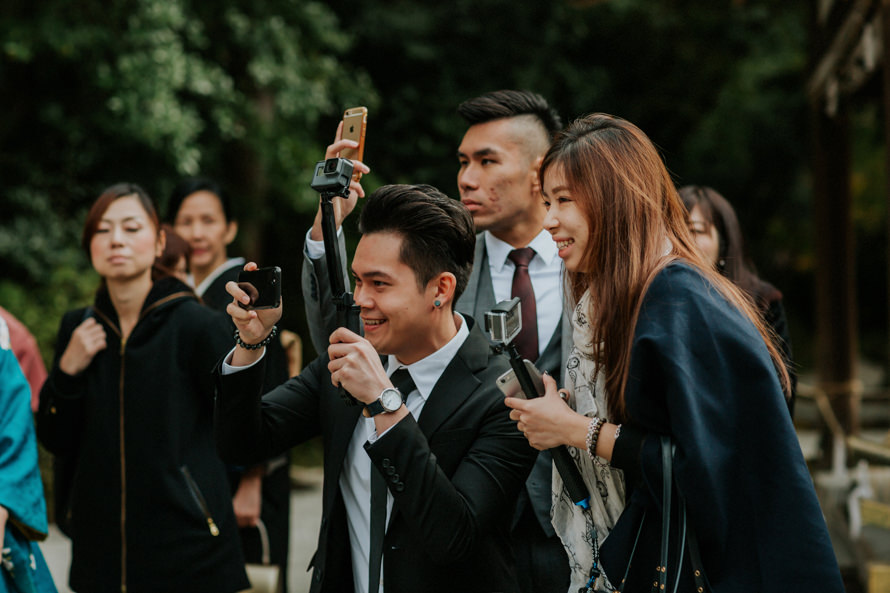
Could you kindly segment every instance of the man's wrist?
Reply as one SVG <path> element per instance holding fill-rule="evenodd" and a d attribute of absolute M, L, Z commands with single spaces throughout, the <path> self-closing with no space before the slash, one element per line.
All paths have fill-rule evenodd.
<path fill-rule="evenodd" d="M 246 350 L 257 350 L 270 344 L 278 333 L 278 329 L 277 325 L 273 325 L 271 330 L 267 337 L 260 341 L 255 343 L 244 342 L 240 335 L 240 331 L 236 328 L 234 331 L 234 337 L 237 345 Z"/>
<path fill-rule="evenodd" d="M 396 387 L 386 387 L 381 391 L 379 396 L 374 400 L 366 404 L 362 414 L 366 417 L 373 417 L 379 414 L 388 414 L 396 412 L 403 404 L 403 398 L 401 393 Z"/>

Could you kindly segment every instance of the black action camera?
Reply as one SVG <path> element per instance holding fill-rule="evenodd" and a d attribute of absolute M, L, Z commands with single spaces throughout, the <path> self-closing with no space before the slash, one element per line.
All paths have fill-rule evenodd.
<path fill-rule="evenodd" d="M 348 196 L 350 183 L 353 172 L 354 166 L 351 160 L 340 158 L 333 158 L 316 162 L 315 171 L 311 183 L 311 187 L 319 193 L 327 193 L 344 197 Z"/>

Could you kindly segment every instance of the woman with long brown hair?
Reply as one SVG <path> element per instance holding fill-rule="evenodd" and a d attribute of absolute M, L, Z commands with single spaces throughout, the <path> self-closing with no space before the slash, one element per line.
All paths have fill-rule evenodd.
<path fill-rule="evenodd" d="M 117 184 L 106 189 L 92 205 L 83 228 L 82 246 L 102 281 L 92 306 L 67 312 L 60 323 L 53 367 L 42 389 L 37 424 L 39 440 L 55 455 L 70 456 L 75 468 L 67 511 L 72 544 L 72 562 L 69 581 L 73 591 L 122 591 L 151 593 L 185 591 L 213 593 L 235 592 L 248 587 L 223 465 L 216 454 L 212 428 L 214 386 L 210 370 L 232 343 L 225 317 L 201 305 L 191 288 L 153 265 L 164 248 L 165 238 L 153 203 L 144 190 L 135 184 Z"/>
<path fill-rule="evenodd" d="M 709 588 L 714 591 L 843 591 L 838 568 L 812 484 L 785 405 L 790 385 L 782 359 L 760 317 L 741 290 L 704 260 L 690 233 L 684 207 L 654 145 L 638 127 L 617 117 L 595 114 L 576 121 L 558 136 L 542 162 L 540 175 L 549 212 L 545 221 L 567 269 L 567 292 L 575 308 L 575 343 L 582 356 L 575 371 L 586 370 L 589 390 L 599 391 L 605 404 L 591 417 L 572 410 L 576 393 L 567 392 L 568 404 L 561 398 L 552 379 L 546 376 L 547 396 L 534 400 L 508 399 L 512 417 L 534 447 L 544 449 L 563 444 L 623 472 L 626 485 L 626 506 L 609 533 L 597 533 L 606 577 L 590 587 L 601 591 L 620 586 L 626 591 L 647 591 L 663 572 L 684 591 Z M 685 499 L 688 532 L 697 540 L 705 577 L 693 574 L 689 552 L 677 559 L 681 538 L 672 539 L 669 567 L 661 563 L 663 436 L 670 437 L 674 450 L 672 458 L 675 492 Z"/>

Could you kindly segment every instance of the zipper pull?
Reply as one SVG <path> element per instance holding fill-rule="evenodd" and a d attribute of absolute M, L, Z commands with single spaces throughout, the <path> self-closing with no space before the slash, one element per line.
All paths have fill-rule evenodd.
<path fill-rule="evenodd" d="M 211 517 L 208 516 L 206 519 L 208 526 L 213 537 L 218 536 L 220 532 L 217 526 Z"/>

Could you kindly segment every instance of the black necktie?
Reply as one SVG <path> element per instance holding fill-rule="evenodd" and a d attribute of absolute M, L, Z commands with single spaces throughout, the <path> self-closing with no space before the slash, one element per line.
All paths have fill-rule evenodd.
<path fill-rule="evenodd" d="M 512 283 L 512 296 L 521 298 L 522 322 L 522 328 L 515 342 L 518 351 L 522 357 L 534 362 L 538 357 L 538 337 L 535 295 L 528 271 L 529 263 L 535 255 L 535 251 L 530 247 L 515 249 L 509 253 L 508 258 L 516 265 Z"/>
<path fill-rule="evenodd" d="M 387 498 L 386 478 L 372 463 L 371 470 L 371 504 L 370 527 L 369 578 L 369 593 L 378 593 L 385 531 Z M 401 392 L 403 401 L 406 401 L 408 394 L 415 389 L 414 383 L 407 369 L 403 367 L 395 371 L 390 378 L 394 386 Z"/>

